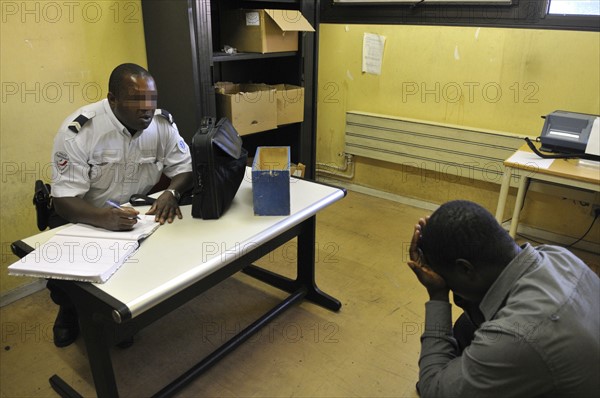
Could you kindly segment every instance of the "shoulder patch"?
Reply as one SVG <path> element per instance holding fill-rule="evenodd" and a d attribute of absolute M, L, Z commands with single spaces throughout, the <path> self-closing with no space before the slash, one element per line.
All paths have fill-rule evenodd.
<path fill-rule="evenodd" d="M 69 129 L 75 133 L 78 133 L 80 130 L 84 125 L 86 123 L 92 118 L 95 116 L 95 112 L 84 112 L 78 116 L 70 123 L 69 122 L 68 129 Z"/>
<path fill-rule="evenodd" d="M 157 109 L 156 108 L 154 116 L 161 116 L 166 119 L 167 119 L 168 122 L 173 125 L 174 124 L 174 120 L 172 115 L 167 111 L 163 109 Z"/>
<path fill-rule="evenodd" d="M 54 153 L 54 162 L 56 166 L 58 171 L 62 174 L 68 168 L 70 161 L 68 154 L 65 152 L 59 151 Z"/>

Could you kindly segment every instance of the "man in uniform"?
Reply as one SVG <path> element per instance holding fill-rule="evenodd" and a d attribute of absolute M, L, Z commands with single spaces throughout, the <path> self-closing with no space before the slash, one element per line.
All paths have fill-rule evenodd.
<path fill-rule="evenodd" d="M 170 178 L 169 186 L 156 200 L 147 214 L 154 215 L 157 222 L 162 224 L 182 217 L 178 204 L 180 193 L 190 189 L 192 181 L 192 169 L 189 148 L 180 135 L 169 112 L 157 110 L 157 88 L 154 80 L 147 70 L 135 64 L 122 64 L 115 68 L 109 77 L 109 91 L 106 99 L 80 108 L 63 122 L 55 139 L 53 151 L 54 171 L 52 186 L 53 203 L 57 214 L 68 222 L 88 224 L 111 230 L 129 230 L 136 224 L 138 212 L 131 207 L 115 208 L 107 202 L 122 204 L 128 202 L 132 194 L 145 194 L 159 181 L 162 174 Z M 49 280 L 48 285 L 52 298 L 60 307 L 53 329 L 55 346 L 62 347 L 72 344 L 79 332 L 77 313 L 68 297 Z"/>

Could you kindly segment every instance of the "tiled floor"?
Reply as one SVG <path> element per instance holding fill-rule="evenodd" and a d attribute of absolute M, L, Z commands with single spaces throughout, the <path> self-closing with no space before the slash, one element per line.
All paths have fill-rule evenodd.
<path fill-rule="evenodd" d="M 287 311 L 180 393 L 180 397 L 417 397 L 414 387 L 418 373 L 419 336 L 421 332 L 426 294 L 405 264 L 406 250 L 414 223 L 426 211 L 385 200 L 350 192 L 346 198 L 319 214 L 317 232 L 317 282 L 322 290 L 341 300 L 343 309 L 334 313 L 307 302 Z M 122 397 L 150 396 L 274 305 L 285 294 L 239 273 L 138 333 L 133 346 L 126 350 L 114 349 L 113 360 Z M 55 397 L 47 378 L 56 373 L 87 397 L 95 395 L 82 339 L 70 347 L 59 349 L 52 344 L 52 326 L 56 309 L 45 290 L 1 309 L 2 347 L 0 362 L 0 397 Z M 294 241 L 261 260 L 261 266 L 289 275 L 295 260 Z M 599 265 L 597 256 L 588 256 L 592 264 Z"/>

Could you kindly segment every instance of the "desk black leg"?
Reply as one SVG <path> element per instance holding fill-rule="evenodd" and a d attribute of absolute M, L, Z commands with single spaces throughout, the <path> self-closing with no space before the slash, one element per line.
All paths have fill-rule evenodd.
<path fill-rule="evenodd" d="M 99 398 L 106 397 L 118 397 L 118 391 L 108 348 L 104 347 L 100 344 L 93 342 L 89 343 L 87 338 L 84 335 L 88 357 L 95 359 L 89 361 L 93 376 L 96 391 Z M 61 398 L 82 398 L 82 396 L 57 375 L 54 375 L 48 380 L 52 388 Z M 101 339 L 101 336 L 96 337 Z"/>
<path fill-rule="evenodd" d="M 243 272 L 257 279 L 290 293 L 302 288 L 306 289 L 306 299 L 333 311 L 337 311 L 341 308 L 341 304 L 338 300 L 323 292 L 316 286 L 315 275 L 315 257 L 316 217 L 314 216 L 302 222 L 300 231 L 297 236 L 298 237 L 297 256 L 297 276 L 295 281 L 265 269 L 252 265 L 245 267 Z"/>
<path fill-rule="evenodd" d="M 80 322 L 81 330 L 85 344 L 96 391 L 98 398 L 111 397 L 115 398 L 119 396 L 111 358 L 109 345 L 106 340 L 108 332 L 103 330 L 101 323 L 95 322 L 93 318 L 93 310 L 90 313 L 82 316 L 80 314 Z"/>
<path fill-rule="evenodd" d="M 62 379 L 58 375 L 53 375 L 49 380 L 49 382 L 54 391 L 62 398 L 84 398 L 79 393 L 72 388 Z"/>
<path fill-rule="evenodd" d="M 267 324 L 289 308 L 302 300 L 306 292 L 305 289 L 299 289 L 264 315 L 221 346 L 189 370 L 153 396 L 153 398 L 163 398 L 170 397 L 203 373 L 221 359 L 234 350 Z"/>
<path fill-rule="evenodd" d="M 315 249 L 316 235 L 316 215 L 303 222 L 302 231 L 298 236 L 297 259 L 297 281 L 307 289 L 306 299 L 332 311 L 338 311 L 341 307 L 341 302 L 333 297 L 323 292 L 317 287 L 315 277 L 315 259 L 316 253 Z"/>
<path fill-rule="evenodd" d="M 273 286 L 290 293 L 296 290 L 298 285 L 296 281 L 268 270 L 262 268 L 254 265 L 250 265 L 243 269 L 243 272 L 263 282 Z"/>
<path fill-rule="evenodd" d="M 110 353 L 110 345 L 113 341 L 115 336 L 115 329 L 108 326 L 113 324 L 112 319 L 103 319 L 107 316 L 102 314 L 110 314 L 110 308 L 105 304 L 96 301 L 88 295 L 83 293 L 83 289 L 73 282 L 57 280 L 63 290 L 67 293 L 74 304 L 78 313 L 81 332 L 86 348 L 88 360 L 92 372 L 97 398 L 115 398 L 119 396 Z M 51 387 L 62 397 L 82 397 L 59 377 L 55 375 L 50 378 Z"/>

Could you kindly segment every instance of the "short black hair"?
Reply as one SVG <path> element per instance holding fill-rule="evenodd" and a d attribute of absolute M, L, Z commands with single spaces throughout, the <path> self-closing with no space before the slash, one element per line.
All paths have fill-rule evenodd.
<path fill-rule="evenodd" d="M 454 264 L 457 259 L 464 259 L 478 265 L 503 266 L 507 265 L 512 255 L 515 243 L 511 236 L 503 228 L 489 211 L 480 205 L 466 200 L 454 200 L 446 203 L 439 207 L 430 217 L 421 233 L 421 238 L 418 245 L 424 254 L 430 266 L 441 266 Z"/>
<path fill-rule="evenodd" d="M 144 77 L 148 77 L 152 78 L 151 74 L 147 70 L 140 66 L 136 64 L 130 63 L 125 63 L 116 67 L 112 72 L 109 78 L 109 92 L 118 97 L 123 87 L 124 78 L 129 75 L 132 75 Z"/>

